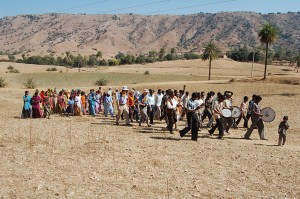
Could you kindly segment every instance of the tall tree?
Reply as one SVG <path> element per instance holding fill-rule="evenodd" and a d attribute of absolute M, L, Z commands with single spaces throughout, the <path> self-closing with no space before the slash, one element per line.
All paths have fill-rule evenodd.
<path fill-rule="evenodd" d="M 261 43 L 266 45 L 265 63 L 264 78 L 262 79 L 266 79 L 267 70 L 267 66 L 268 56 L 269 46 L 276 41 L 279 31 L 277 27 L 276 27 L 270 23 L 266 23 L 259 32 L 258 35 Z"/>
<path fill-rule="evenodd" d="M 96 55 L 97 59 L 101 59 L 103 55 L 104 54 L 100 51 L 98 51 Z"/>
<path fill-rule="evenodd" d="M 213 60 L 217 60 L 219 57 L 221 51 L 219 47 L 212 41 L 209 42 L 204 45 L 204 47 L 203 52 L 201 58 L 204 61 L 209 60 L 209 75 L 208 80 L 211 80 L 211 64 Z"/>

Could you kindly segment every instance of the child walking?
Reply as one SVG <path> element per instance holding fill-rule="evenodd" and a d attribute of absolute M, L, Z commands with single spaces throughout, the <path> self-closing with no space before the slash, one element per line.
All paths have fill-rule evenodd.
<path fill-rule="evenodd" d="M 279 125 L 278 133 L 279 135 L 278 146 L 284 145 L 286 141 L 287 131 L 289 128 L 290 127 L 288 123 L 288 116 L 285 116 L 284 115 L 283 120 Z"/>

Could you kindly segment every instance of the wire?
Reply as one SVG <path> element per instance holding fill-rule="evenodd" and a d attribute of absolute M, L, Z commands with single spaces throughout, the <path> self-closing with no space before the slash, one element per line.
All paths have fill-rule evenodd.
<path fill-rule="evenodd" d="M 102 3 L 109 1 L 110 0 L 100 0 L 102 1 L 93 2 L 84 4 L 74 7 L 69 8 L 55 12 L 58 13 L 65 12 L 66 11 L 73 10 L 79 8 L 88 6 Z"/>
<path fill-rule="evenodd" d="M 125 10 L 133 8 L 141 7 L 143 6 L 157 4 L 170 1 L 172 0 L 162 0 L 160 1 L 159 1 L 148 3 L 136 5 L 122 8 L 118 9 L 110 10 L 102 12 L 100 12 L 100 14 L 104 14 L 117 11 Z"/>
<path fill-rule="evenodd" d="M 178 10 L 191 8 L 205 6 L 209 5 L 213 5 L 218 4 L 231 2 L 236 1 L 238 0 L 228 0 L 226 1 L 222 1 L 211 3 L 202 4 L 190 6 L 182 7 L 180 7 L 172 9 L 161 10 L 153 12 L 145 13 L 145 15 L 149 15 L 163 12 Z"/>

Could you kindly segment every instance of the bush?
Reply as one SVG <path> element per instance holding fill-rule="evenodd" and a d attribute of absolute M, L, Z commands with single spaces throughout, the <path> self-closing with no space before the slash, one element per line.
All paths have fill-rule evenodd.
<path fill-rule="evenodd" d="M 57 68 L 55 67 L 51 68 L 47 68 L 46 72 L 47 71 L 57 71 Z"/>
<path fill-rule="evenodd" d="M 148 70 L 144 72 L 144 75 L 150 75 L 150 72 Z"/>
<path fill-rule="evenodd" d="M 9 70 L 13 70 L 15 68 L 11 65 L 10 65 L 6 68 Z"/>
<path fill-rule="evenodd" d="M 7 86 L 7 84 L 5 78 L 1 77 L 0 78 L 0 88 L 3 88 Z"/>
<path fill-rule="evenodd" d="M 37 85 L 34 79 L 33 78 L 29 78 L 29 80 L 28 78 L 24 84 L 25 88 L 28 89 L 34 89 L 38 86 Z"/>
<path fill-rule="evenodd" d="M 20 71 L 16 69 L 11 65 L 7 67 L 8 71 L 8 73 L 20 73 Z"/>
<path fill-rule="evenodd" d="M 97 86 L 106 86 L 108 84 L 108 80 L 107 80 L 103 78 L 102 78 L 98 80 L 97 80 L 95 84 Z"/>
<path fill-rule="evenodd" d="M 20 73 L 20 71 L 16 69 L 11 69 L 13 70 L 9 70 L 9 73 Z"/>
<path fill-rule="evenodd" d="M 109 59 L 108 61 L 108 65 L 111 66 L 116 66 L 120 64 L 120 60 L 116 59 Z"/>

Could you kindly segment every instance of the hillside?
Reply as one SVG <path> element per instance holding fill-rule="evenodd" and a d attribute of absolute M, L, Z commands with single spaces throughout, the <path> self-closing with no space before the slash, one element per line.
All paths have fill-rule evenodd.
<path fill-rule="evenodd" d="M 84 15 L 62 14 L 24 15 L 19 16 L 5 17 L 0 19 L 0 51 L 7 53 L 29 53 L 33 54 L 51 52 L 61 53 L 68 51 L 75 53 L 90 54 L 100 50 L 107 56 L 114 55 L 120 51 L 134 54 L 142 52 L 147 52 L 151 50 L 158 50 L 162 47 L 169 48 L 176 47 L 178 51 L 200 51 L 204 43 L 214 38 L 223 50 L 226 50 L 245 45 L 249 47 L 260 44 L 257 38 L 257 33 L 261 26 L 268 21 L 278 26 L 281 31 L 279 38 L 274 45 L 274 48 L 280 47 L 294 51 L 300 49 L 300 13 L 274 14 L 268 14 L 264 15 L 250 12 L 225 12 L 214 14 L 205 14 L 183 15 L 179 16 L 173 15 L 164 15 L 148 16 L 127 14 L 121 15 Z"/>

